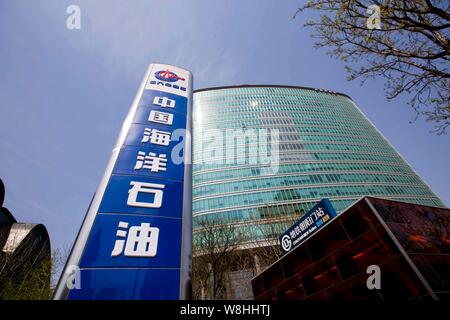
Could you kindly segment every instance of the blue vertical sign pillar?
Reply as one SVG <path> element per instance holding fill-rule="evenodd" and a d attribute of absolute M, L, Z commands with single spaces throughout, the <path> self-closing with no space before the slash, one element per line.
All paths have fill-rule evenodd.
<path fill-rule="evenodd" d="M 55 292 L 55 299 L 189 299 L 191 246 L 191 145 L 192 73 L 183 69 L 165 64 L 151 64 L 148 69 L 146 75 L 125 121 L 103 178 L 91 204 Z"/>

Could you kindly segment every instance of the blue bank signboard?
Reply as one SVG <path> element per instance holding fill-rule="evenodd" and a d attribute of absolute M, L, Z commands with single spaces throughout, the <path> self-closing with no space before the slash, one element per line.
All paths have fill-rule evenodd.
<path fill-rule="evenodd" d="M 323 199 L 318 203 L 309 211 L 305 214 L 286 231 L 279 238 L 281 249 L 284 254 L 289 252 L 317 231 L 335 217 L 336 213 L 329 199 Z"/>
<path fill-rule="evenodd" d="M 102 181 L 93 199 L 55 293 L 55 299 L 180 299 L 189 298 L 186 294 L 189 280 L 191 223 L 190 199 L 191 145 L 190 135 L 192 92 L 192 76 L 190 72 L 173 66 L 158 64 L 151 64 L 123 126 Z M 70 273 L 77 269 L 76 276 Z M 73 278 L 78 281 L 75 286 Z"/>

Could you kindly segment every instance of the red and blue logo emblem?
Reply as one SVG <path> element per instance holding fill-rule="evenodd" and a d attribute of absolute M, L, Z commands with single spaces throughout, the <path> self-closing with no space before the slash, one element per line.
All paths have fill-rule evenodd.
<path fill-rule="evenodd" d="M 185 79 L 180 77 L 176 74 L 175 73 L 168 70 L 164 70 L 166 71 L 159 71 L 155 73 L 155 77 L 160 80 L 168 82 L 175 82 L 179 80 L 184 81 Z"/>

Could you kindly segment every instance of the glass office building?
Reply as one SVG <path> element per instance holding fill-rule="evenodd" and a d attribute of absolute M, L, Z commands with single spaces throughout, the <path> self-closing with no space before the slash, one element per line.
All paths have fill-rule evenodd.
<path fill-rule="evenodd" d="M 202 219 L 208 219 L 225 224 L 235 224 L 252 240 L 263 239 L 280 234 L 289 225 L 323 198 L 329 198 L 338 213 L 362 197 L 371 196 L 431 206 L 445 207 L 441 201 L 361 112 L 350 97 L 339 93 L 309 88 L 285 86 L 237 86 L 202 89 L 194 92 L 193 125 L 193 224 L 194 236 Z M 270 141 L 278 143 L 278 154 L 270 164 L 248 161 L 249 156 L 260 152 L 261 144 L 246 140 L 245 148 L 236 147 L 236 161 L 222 161 L 227 151 L 234 147 L 224 143 L 223 151 L 211 151 L 211 134 L 219 138 L 221 133 L 225 142 L 227 134 L 234 134 L 233 129 L 244 134 L 250 130 L 270 136 L 269 132 L 278 132 L 278 136 L 271 136 Z"/>

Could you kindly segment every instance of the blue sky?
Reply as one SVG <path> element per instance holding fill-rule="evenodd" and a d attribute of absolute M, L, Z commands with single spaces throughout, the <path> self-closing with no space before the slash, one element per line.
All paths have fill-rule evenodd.
<path fill-rule="evenodd" d="M 446 204 L 450 203 L 449 173 L 450 137 L 430 134 L 431 126 L 421 120 L 409 125 L 415 114 L 406 104 L 406 97 L 388 103 L 383 95 L 383 81 L 369 81 L 363 87 L 357 82 L 347 82 L 343 64 L 326 56 L 325 51 L 314 49 L 309 30 L 301 28 L 304 16 L 292 21 L 292 16 L 302 1 L 174 1 L 50 0 L 0 0 L 0 176 L 6 184 L 5 204 L 20 221 L 44 223 L 50 232 L 53 249 L 71 246 L 102 175 L 122 123 L 148 65 L 154 61 L 181 66 L 194 72 L 194 88 L 242 84 L 282 84 L 324 88 L 348 94 L 369 118 Z M 67 30 L 66 25 L 66 8 L 73 3 L 81 7 L 81 30 Z"/>

